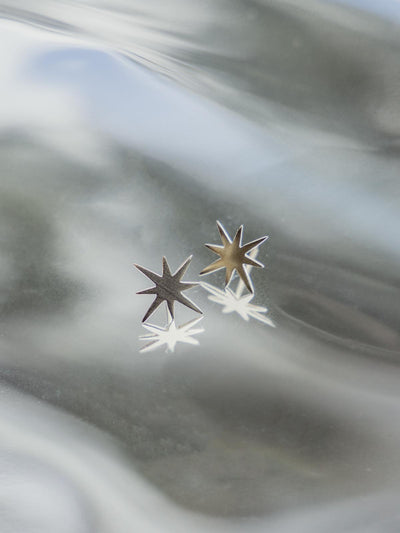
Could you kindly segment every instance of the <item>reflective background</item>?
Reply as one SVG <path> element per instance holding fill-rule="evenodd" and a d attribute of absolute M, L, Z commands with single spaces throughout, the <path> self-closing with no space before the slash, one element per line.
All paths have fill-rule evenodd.
<path fill-rule="evenodd" d="M 399 530 L 400 393 L 399 276 L 400 1 L 394 0 L 219 0 L 133 0 L 0 0 L 0 377 L 0 529 L 2 533 L 250 532 L 295 533 L 385 533 Z M 252 272 L 256 294 L 252 303 L 266 307 L 276 327 L 224 313 L 199 286 L 187 294 L 204 310 L 199 346 L 179 345 L 174 353 L 140 353 L 141 319 L 152 299 L 134 293 L 151 285 L 132 265 L 136 262 L 159 273 L 163 254 L 174 270 L 190 253 L 195 255 L 185 279 L 193 281 L 214 256 L 202 244 L 219 243 L 215 221 L 219 219 L 231 234 L 243 223 L 245 242 L 269 234 L 257 257 L 267 266 Z M 177 323 L 196 317 L 177 305 Z M 217 273 L 203 280 L 222 288 L 223 274 Z M 163 325 L 162 311 L 149 321 Z"/>

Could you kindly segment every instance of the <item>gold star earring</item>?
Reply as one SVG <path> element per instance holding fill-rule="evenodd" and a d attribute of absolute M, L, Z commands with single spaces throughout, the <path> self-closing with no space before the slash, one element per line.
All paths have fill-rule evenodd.
<path fill-rule="evenodd" d="M 268 237 L 264 236 L 242 246 L 242 241 L 243 225 L 239 227 L 233 240 L 219 221 L 217 221 L 217 226 L 220 234 L 222 245 L 216 245 L 206 244 L 205 246 L 221 257 L 209 265 L 200 272 L 201 276 L 224 268 L 226 269 L 225 286 L 228 285 L 235 270 L 236 270 L 249 292 L 254 293 L 252 282 L 245 265 L 260 267 L 264 267 L 263 264 L 248 256 L 247 253 L 261 245 Z"/>

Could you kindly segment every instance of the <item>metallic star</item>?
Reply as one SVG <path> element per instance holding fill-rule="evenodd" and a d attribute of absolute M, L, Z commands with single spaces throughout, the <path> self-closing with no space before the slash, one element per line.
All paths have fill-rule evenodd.
<path fill-rule="evenodd" d="M 201 283 L 201 286 L 210 293 L 209 300 L 210 300 L 224 306 L 222 313 L 231 313 L 235 312 L 241 316 L 246 321 L 252 318 L 270 326 L 275 328 L 275 324 L 269 318 L 263 315 L 267 312 L 267 308 L 260 306 L 251 304 L 250 302 L 253 298 L 255 294 L 248 294 L 242 297 L 228 288 L 221 290 L 207 283 Z"/>
<path fill-rule="evenodd" d="M 174 301 L 177 301 L 195 311 L 202 314 L 202 311 L 190 300 L 181 294 L 184 291 L 189 289 L 199 284 L 192 282 L 181 282 L 181 279 L 184 275 L 191 261 L 192 257 L 190 255 L 172 276 L 169 266 L 164 256 L 162 261 L 163 269 L 161 276 L 145 268 L 135 264 L 135 267 L 155 283 L 154 287 L 139 292 L 136 294 L 154 294 L 156 297 L 141 322 L 145 322 L 149 317 L 159 306 L 164 301 L 166 301 L 170 314 L 174 319 Z"/>
<path fill-rule="evenodd" d="M 254 292 L 251 280 L 247 271 L 245 265 L 263 267 L 264 265 L 248 256 L 247 253 L 261 245 L 267 238 L 267 235 L 242 246 L 242 241 L 243 225 L 239 227 L 232 242 L 229 235 L 218 220 L 217 224 L 223 246 L 206 244 L 205 246 L 221 257 L 201 271 L 200 275 L 207 274 L 225 268 L 226 270 L 225 286 L 228 285 L 235 270 L 236 270 L 243 281 L 248 290 L 252 293 Z"/>
<path fill-rule="evenodd" d="M 247 321 L 252 318 L 272 327 L 275 327 L 274 322 L 263 314 L 267 312 L 267 308 L 251 304 L 250 303 L 254 296 L 254 294 L 249 294 L 243 297 L 244 283 L 240 278 L 235 292 L 226 287 L 224 291 L 204 282 L 200 285 L 212 295 L 207 298 L 212 301 L 224 306 L 223 313 L 230 313 L 237 312 L 243 319 Z M 259 249 L 256 248 L 250 252 L 250 258 L 255 260 Z M 253 266 L 248 266 L 248 271 L 249 275 Z"/>
<path fill-rule="evenodd" d="M 142 340 L 151 341 L 143 347 L 139 352 L 146 352 L 151 351 L 165 344 L 168 350 L 173 352 L 177 343 L 180 342 L 194 345 L 198 345 L 199 341 L 191 336 L 204 332 L 204 328 L 192 328 L 204 317 L 199 317 L 181 326 L 176 327 L 175 321 L 170 319 L 170 321 L 166 328 L 161 328 L 161 327 L 149 324 L 142 324 L 151 334 L 138 337 Z"/>

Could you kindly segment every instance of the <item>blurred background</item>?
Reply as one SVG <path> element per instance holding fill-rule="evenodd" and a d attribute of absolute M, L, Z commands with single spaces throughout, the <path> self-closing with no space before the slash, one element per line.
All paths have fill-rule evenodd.
<path fill-rule="evenodd" d="M 149 533 L 153 532 L 390 533 L 400 530 L 400 333 L 400 183 L 400 1 L 393 0 L 0 0 L 0 533 Z M 174 352 L 141 353 L 142 319 L 152 297 L 134 295 L 151 284 L 132 266 L 136 262 L 160 274 L 163 254 L 175 270 L 190 253 L 195 255 L 184 280 L 199 281 L 198 273 L 215 258 L 203 243 L 218 243 L 217 218 L 232 235 L 244 223 L 244 242 L 269 234 L 257 257 L 267 268 L 252 270 L 255 294 L 252 304 L 264 306 L 276 327 L 224 313 L 200 286 L 187 293 L 205 312 L 198 346 L 179 344 Z M 223 289 L 223 274 L 215 273 L 203 280 Z M 196 317 L 177 305 L 177 324 Z M 164 309 L 149 320 L 163 326 Z"/>

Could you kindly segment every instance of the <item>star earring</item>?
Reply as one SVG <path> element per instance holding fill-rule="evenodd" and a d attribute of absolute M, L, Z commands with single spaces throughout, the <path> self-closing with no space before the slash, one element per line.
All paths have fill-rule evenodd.
<path fill-rule="evenodd" d="M 199 275 L 207 274 L 226 267 L 225 289 L 223 290 L 208 283 L 201 283 L 201 286 L 210 294 L 208 299 L 224 307 L 221 311 L 225 314 L 236 313 L 247 322 L 251 318 L 275 328 L 273 321 L 264 314 L 268 311 L 266 307 L 261 306 L 250 303 L 253 299 L 255 295 L 253 285 L 250 277 L 250 273 L 253 266 L 263 267 L 262 263 L 255 260 L 260 246 L 268 237 L 263 237 L 242 246 L 241 242 L 243 230 L 243 225 L 237 231 L 235 237 L 232 241 L 229 235 L 220 222 L 217 222 L 218 229 L 222 240 L 223 246 L 211 245 L 205 245 L 219 255 L 220 259 L 205 268 Z M 239 279 L 236 290 L 232 290 L 229 286 L 235 270 L 238 272 Z M 249 290 L 248 294 L 243 295 L 244 286 Z"/>
<path fill-rule="evenodd" d="M 228 233 L 218 220 L 217 225 L 223 246 L 207 244 L 205 246 L 221 257 L 200 272 L 201 276 L 225 268 L 226 270 L 225 287 L 227 287 L 232 278 L 234 271 L 236 270 L 249 292 L 254 293 L 253 285 L 245 265 L 249 265 L 257 267 L 264 267 L 263 264 L 247 255 L 251 250 L 256 249 L 269 237 L 266 236 L 262 237 L 242 246 L 242 241 L 243 225 L 239 227 L 232 242 Z"/>
<path fill-rule="evenodd" d="M 162 264 L 162 274 L 161 276 L 145 268 L 135 264 L 136 268 L 150 279 L 156 286 L 139 292 L 136 294 L 152 294 L 157 296 L 141 321 L 145 322 L 164 300 L 167 304 L 168 308 L 172 318 L 174 318 L 174 302 L 176 301 L 186 306 L 196 312 L 202 314 L 202 311 L 189 299 L 182 294 L 182 292 L 198 285 L 198 283 L 192 282 L 182 282 L 181 280 L 185 273 L 193 256 L 189 256 L 185 261 L 172 276 L 166 257 L 163 257 Z"/>
<path fill-rule="evenodd" d="M 202 314 L 202 312 L 191 300 L 182 294 L 182 292 L 198 285 L 198 283 L 181 281 L 193 257 L 189 256 L 173 275 L 166 259 L 167 258 L 163 257 L 162 264 L 162 274 L 159 275 L 139 265 L 135 265 L 137 269 L 152 281 L 155 285 L 154 287 L 140 291 L 136 294 L 150 294 L 156 296 L 142 320 L 143 323 L 150 317 L 161 304 L 165 301 L 167 305 L 167 324 L 165 328 L 152 324 L 143 324 L 144 328 L 151 333 L 141 336 L 139 340 L 144 340 L 148 343 L 139 351 L 144 352 L 150 351 L 166 344 L 168 350 L 173 352 L 177 342 L 198 345 L 199 341 L 192 336 L 204 331 L 203 329 L 194 327 L 204 317 L 200 317 L 180 326 L 176 326 L 174 314 L 174 304 L 176 301 L 196 312 Z"/>

